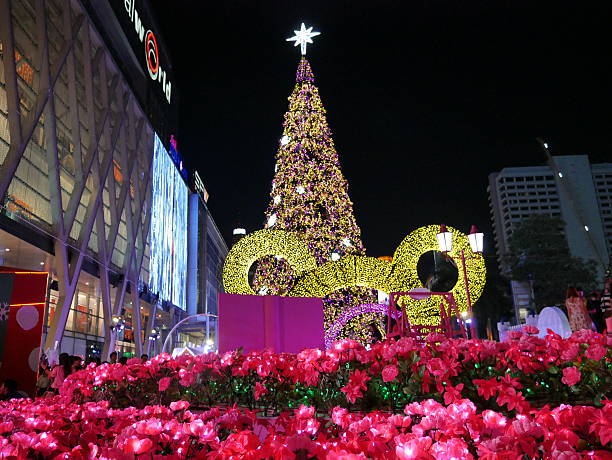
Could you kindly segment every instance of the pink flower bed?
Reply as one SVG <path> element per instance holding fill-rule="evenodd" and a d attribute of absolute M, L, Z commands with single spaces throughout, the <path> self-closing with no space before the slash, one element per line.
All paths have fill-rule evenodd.
<path fill-rule="evenodd" d="M 265 351 L 242 354 L 237 352 L 173 359 L 163 354 L 144 364 L 135 358 L 126 365 L 105 365 L 87 368 L 66 378 L 61 395 L 50 399 L 18 400 L 0 403 L 0 458 L 28 458 L 123 459 L 139 458 L 266 459 L 472 459 L 612 459 L 612 356 L 609 338 L 585 330 L 566 340 L 552 333 L 540 340 L 532 329 L 525 334 L 512 332 L 510 342 L 501 343 L 479 340 L 449 340 L 431 335 L 425 344 L 406 338 L 378 343 L 369 350 L 352 341 L 337 342 L 331 350 L 306 350 L 296 355 Z"/>
<path fill-rule="evenodd" d="M 107 401 L 80 404 L 63 402 L 61 396 L 50 399 L 22 400 L 0 403 L 0 458 L 117 459 L 150 458 L 251 459 L 313 459 L 347 460 L 371 458 L 382 459 L 532 459 L 612 459 L 612 404 L 608 401 L 601 408 L 563 405 L 553 409 L 547 407 L 510 417 L 491 410 L 479 411 L 471 401 L 464 399 L 446 405 L 430 400 L 408 404 L 400 415 L 375 412 L 365 414 L 351 413 L 346 408 L 336 407 L 327 415 L 318 415 L 313 407 L 303 406 L 272 419 L 259 419 L 253 411 L 215 408 L 202 412 L 192 412 L 187 401 L 176 401 L 167 406 L 148 406 L 144 408 L 111 409 Z"/>
<path fill-rule="evenodd" d="M 377 343 L 369 350 L 350 340 L 336 342 L 331 350 L 308 349 L 298 354 L 282 354 L 265 351 L 242 354 L 238 352 L 172 359 L 167 355 L 161 355 L 144 364 L 137 359 L 129 361 L 127 366 L 116 364 L 89 368 L 72 375 L 66 380 L 62 393 L 66 402 L 109 401 L 113 408 L 167 405 L 173 401 L 186 400 L 194 407 L 237 406 L 273 415 L 304 405 L 313 406 L 319 412 L 328 412 L 338 405 L 353 411 L 369 412 L 373 410 L 401 413 L 407 404 L 432 399 L 447 405 L 463 399 L 471 400 L 480 411 L 493 410 L 513 415 L 546 405 L 579 404 L 600 407 L 609 399 L 612 386 L 612 356 L 610 339 L 589 331 L 583 331 L 566 340 L 553 333 L 541 339 L 534 335 L 512 332 L 510 341 L 502 343 L 483 340 L 449 340 L 432 335 L 425 344 L 406 338 Z"/>

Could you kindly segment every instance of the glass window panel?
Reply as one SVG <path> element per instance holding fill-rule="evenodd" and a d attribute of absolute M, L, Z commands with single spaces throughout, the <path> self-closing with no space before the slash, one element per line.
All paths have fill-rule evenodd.
<path fill-rule="evenodd" d="M 68 319 L 66 325 L 66 330 L 69 331 L 73 331 L 75 330 L 74 325 L 74 311 L 72 308 L 69 312 Z"/>

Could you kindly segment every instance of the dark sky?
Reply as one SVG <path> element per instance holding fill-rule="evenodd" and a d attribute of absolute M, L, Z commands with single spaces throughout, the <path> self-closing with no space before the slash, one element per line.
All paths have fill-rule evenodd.
<path fill-rule="evenodd" d="M 467 231 L 474 222 L 489 235 L 488 248 L 493 246 L 486 191 L 488 174 L 504 167 L 541 164 L 546 160 L 534 138 L 545 136 L 555 154 L 588 154 L 593 162 L 612 161 L 610 134 L 612 127 L 612 9 L 610 2 L 421 0 L 387 1 L 330 0 L 314 1 L 183 1 L 151 0 L 171 56 L 181 99 L 179 147 L 189 166 L 198 170 L 210 194 L 209 208 L 227 240 L 237 219 L 250 231 L 261 229 L 274 171 L 275 156 L 299 58 L 299 49 L 285 41 L 303 21 L 322 33 L 307 50 L 327 115 L 368 255 L 391 255 L 402 238 L 418 226 L 443 222 Z"/>

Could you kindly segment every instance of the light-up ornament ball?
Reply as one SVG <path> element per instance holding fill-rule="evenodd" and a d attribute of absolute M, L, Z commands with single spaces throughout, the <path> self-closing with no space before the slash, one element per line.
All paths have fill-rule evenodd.
<path fill-rule="evenodd" d="M 287 145 L 290 141 L 291 140 L 290 136 L 286 135 L 284 135 L 281 139 L 281 144 L 283 145 Z"/>

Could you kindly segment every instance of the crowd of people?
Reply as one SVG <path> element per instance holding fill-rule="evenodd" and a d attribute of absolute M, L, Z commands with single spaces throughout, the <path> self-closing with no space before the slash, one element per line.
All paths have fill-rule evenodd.
<path fill-rule="evenodd" d="M 118 352 L 114 351 L 110 354 L 109 361 L 102 362 L 99 357 L 94 357 L 88 358 L 83 364 L 83 357 L 76 355 L 70 355 L 67 353 L 61 353 L 56 364 L 51 366 L 45 356 L 41 357 L 36 385 L 36 397 L 40 397 L 57 395 L 65 379 L 71 374 L 81 369 L 86 366 L 92 365 L 96 366 L 105 363 L 126 365 L 128 360 L 127 356 L 118 357 Z M 17 398 L 26 398 L 31 395 L 19 390 L 17 381 L 10 379 L 6 379 L 0 386 L 0 400 L 7 400 Z M 147 354 L 142 354 L 140 359 L 145 363 L 149 358 Z"/>
<path fill-rule="evenodd" d="M 602 292 L 594 291 L 588 295 L 580 288 L 570 287 L 567 292 L 565 305 L 570 325 L 573 332 L 586 329 L 589 330 L 595 330 L 600 333 L 608 332 L 612 332 L 612 306 L 610 300 L 610 293 L 612 280 L 608 279 Z"/>

